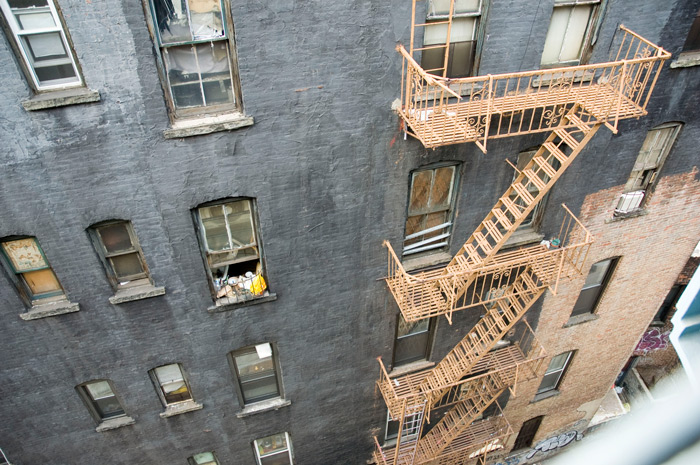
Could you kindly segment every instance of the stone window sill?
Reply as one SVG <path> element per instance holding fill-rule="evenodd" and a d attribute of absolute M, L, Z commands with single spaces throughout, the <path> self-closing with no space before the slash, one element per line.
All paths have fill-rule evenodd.
<path fill-rule="evenodd" d="M 599 319 L 598 315 L 590 313 L 584 314 L 574 316 L 569 319 L 561 328 L 566 328 L 577 325 L 592 321 Z"/>
<path fill-rule="evenodd" d="M 530 404 L 538 402 L 542 400 L 560 395 L 560 391 L 558 390 L 550 390 L 552 391 L 548 391 L 538 394 L 537 393 L 531 402 L 530 400 Z"/>
<path fill-rule="evenodd" d="M 158 415 L 162 418 L 167 418 L 189 412 L 200 410 L 203 408 L 203 405 L 196 402 L 192 400 L 181 402 L 174 404 L 168 405 L 165 410 Z"/>
<path fill-rule="evenodd" d="M 234 310 L 241 307 L 245 307 L 263 303 L 277 300 L 277 294 L 269 293 L 267 295 L 237 302 L 227 302 L 226 299 L 221 299 L 212 306 L 207 308 L 208 313 L 216 313 Z"/>
<path fill-rule="evenodd" d="M 429 368 L 433 367 L 436 363 L 429 361 L 425 360 L 422 360 L 414 362 L 394 368 L 392 366 L 392 370 L 389 374 L 389 378 L 393 378 L 405 375 L 414 372 L 420 371 Z"/>
<path fill-rule="evenodd" d="M 648 211 L 644 208 L 640 208 L 623 213 L 621 212 L 615 213 L 614 216 L 605 220 L 605 224 L 609 224 L 631 218 L 634 218 L 647 215 Z"/>
<path fill-rule="evenodd" d="M 402 263 L 403 266 L 406 271 L 413 271 L 438 265 L 447 264 L 452 258 L 452 256 L 445 252 L 436 252 L 421 256 L 412 258 L 404 259 Z"/>
<path fill-rule="evenodd" d="M 693 51 L 689 52 L 683 52 L 679 55 L 677 59 L 671 62 L 670 68 L 679 68 L 696 66 L 700 65 L 700 51 Z"/>
<path fill-rule="evenodd" d="M 156 287 L 152 285 L 146 285 L 144 286 L 139 286 L 131 288 L 123 289 L 118 290 L 115 295 L 109 298 L 109 302 L 115 305 L 128 302 L 145 299 L 158 296 L 165 294 L 165 287 Z"/>
<path fill-rule="evenodd" d="M 291 405 L 291 401 L 280 398 L 276 398 L 259 402 L 246 406 L 239 412 L 235 415 L 239 418 L 243 418 L 252 415 L 266 412 L 279 409 Z"/>
<path fill-rule="evenodd" d="M 79 311 L 79 303 L 73 303 L 64 300 L 56 302 L 48 303 L 34 306 L 26 312 L 19 315 L 23 320 L 32 320 L 75 312 Z"/>
<path fill-rule="evenodd" d="M 83 87 L 74 88 L 37 94 L 30 98 L 22 102 L 23 107 L 28 111 L 33 111 L 59 107 L 80 104 L 96 102 L 100 101 L 100 96 L 99 92 Z"/>
<path fill-rule="evenodd" d="M 96 428 L 96 432 L 103 432 L 134 424 L 135 420 L 128 416 L 123 416 L 121 417 L 113 418 L 102 421 Z"/>
<path fill-rule="evenodd" d="M 520 230 L 516 230 L 505 243 L 504 248 L 508 248 L 521 246 L 541 242 L 544 238 L 544 234 L 539 233 L 534 229 L 530 227 L 526 227 Z"/>
<path fill-rule="evenodd" d="M 231 113 L 222 115 L 203 117 L 176 121 L 167 129 L 162 133 L 166 139 L 182 138 L 187 137 L 207 134 L 216 132 L 232 130 L 253 125 L 254 123 L 254 118 L 250 116 L 246 116 L 239 113 Z"/>

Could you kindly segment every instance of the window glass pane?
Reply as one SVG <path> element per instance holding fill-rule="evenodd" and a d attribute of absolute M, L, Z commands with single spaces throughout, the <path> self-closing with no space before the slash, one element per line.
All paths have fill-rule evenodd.
<path fill-rule="evenodd" d="M 453 13 L 478 12 L 480 0 L 455 0 Z M 451 0 L 431 0 L 431 13 L 436 14 L 449 14 L 450 8 Z"/>
<path fill-rule="evenodd" d="M 54 19 L 50 11 L 46 8 L 38 11 L 20 11 L 14 12 L 19 26 L 22 30 L 29 30 L 47 28 L 52 28 L 56 26 Z"/>
<path fill-rule="evenodd" d="M 542 381 L 538 389 L 538 393 L 550 390 L 555 389 L 559 378 L 561 373 L 560 371 L 555 371 L 557 372 L 547 374 L 544 376 Z"/>
<path fill-rule="evenodd" d="M 228 235 L 224 213 L 224 206 L 219 205 L 208 207 L 203 207 L 199 209 L 199 214 L 205 234 L 205 238 L 207 243 L 207 250 L 214 251 L 226 250 L 231 248 Z"/>
<path fill-rule="evenodd" d="M 51 32 L 49 33 L 35 34 L 22 36 L 26 44 L 26 49 L 30 57 L 35 63 L 42 60 L 52 60 L 58 58 L 66 58 L 67 54 L 59 32 Z"/>
<path fill-rule="evenodd" d="M 160 34 L 161 43 L 165 44 L 178 42 L 191 41 L 191 35 L 185 0 L 153 0 L 153 5 L 155 12 L 157 24 Z"/>
<path fill-rule="evenodd" d="M 429 203 L 429 194 L 431 189 L 433 170 L 424 170 L 413 173 L 409 206 L 409 212 L 418 212 L 425 209 Z"/>
<path fill-rule="evenodd" d="M 462 77 L 466 77 L 471 76 L 476 48 L 476 40 L 451 43 L 450 48 L 447 77 L 455 78 Z"/>
<path fill-rule="evenodd" d="M 229 226 L 231 233 L 231 238 L 234 247 L 240 247 L 255 244 L 255 239 L 251 219 L 250 202 L 246 200 L 227 204 L 225 206 Z"/>
<path fill-rule="evenodd" d="M 593 264 L 585 281 L 583 288 L 591 287 L 600 285 L 604 281 L 606 273 L 608 269 L 612 259 L 607 259 Z"/>
<path fill-rule="evenodd" d="M 422 332 L 428 331 L 429 327 L 430 319 L 425 319 L 414 322 L 407 322 L 400 313 L 399 317 L 397 337 L 401 337 Z"/>
<path fill-rule="evenodd" d="M 289 451 L 283 452 L 260 458 L 261 465 L 290 465 L 291 463 L 289 457 Z"/>
<path fill-rule="evenodd" d="M 183 108 L 204 105 L 199 72 L 196 61 L 195 48 L 189 45 L 180 47 L 170 47 L 165 50 L 166 65 L 168 72 L 168 76 L 170 87 L 176 108 Z"/>
<path fill-rule="evenodd" d="M 42 294 L 58 292 L 62 292 L 61 287 L 55 275 L 51 269 L 47 268 L 42 270 L 27 272 L 22 274 L 22 276 L 29 287 L 32 293 L 36 298 Z"/>
<path fill-rule="evenodd" d="M 223 23 L 221 11 L 221 5 L 219 0 L 189 0 L 192 35 L 195 40 L 224 37 Z"/>
<path fill-rule="evenodd" d="M 10 261 L 15 271 L 19 272 L 48 267 L 48 264 L 43 256 L 41 249 L 35 238 L 26 238 L 2 243 L 3 249 Z"/>
<path fill-rule="evenodd" d="M 115 396 L 105 397 L 106 398 L 96 399 L 94 402 L 95 409 L 96 409 L 99 416 L 104 419 L 119 416 L 126 415 L 116 397 Z"/>
<path fill-rule="evenodd" d="M 430 337 L 429 332 L 425 331 L 399 338 L 395 341 L 394 364 L 397 366 L 404 364 L 410 363 L 415 361 L 427 359 L 429 346 L 428 348 Z"/>
<path fill-rule="evenodd" d="M 547 370 L 548 373 L 555 371 L 560 370 L 564 367 L 568 359 L 570 352 L 566 352 L 553 357 L 551 361 Z"/>
<path fill-rule="evenodd" d="M 214 465 L 218 464 L 212 452 L 205 452 L 198 454 L 194 455 L 192 458 L 197 465 Z"/>
<path fill-rule="evenodd" d="M 233 103 L 234 99 L 229 66 L 228 49 L 227 43 L 223 41 L 195 45 L 197 53 L 197 62 L 202 79 L 204 96 L 206 105 L 212 105 L 226 103 Z"/>
<path fill-rule="evenodd" d="M 98 381 L 98 382 L 87 384 L 85 387 L 89 393 L 93 400 L 95 400 L 106 397 L 110 397 L 115 396 L 108 382 L 106 381 Z"/>
<path fill-rule="evenodd" d="M 450 202 L 450 195 L 455 167 L 453 166 L 448 167 L 438 168 L 435 172 L 433 184 L 431 191 L 430 202 L 433 207 L 441 207 L 439 206 L 447 207 Z"/>
<path fill-rule="evenodd" d="M 452 23 L 450 38 L 450 42 L 461 42 L 473 40 L 477 22 L 476 18 L 469 17 L 467 18 L 455 18 Z M 446 44 L 448 24 L 434 24 L 436 25 L 426 26 L 425 28 L 423 44 L 428 45 Z"/>
<path fill-rule="evenodd" d="M 593 6 L 589 5 L 573 7 L 565 37 L 563 41 L 562 48 L 558 61 L 566 62 L 580 59 L 583 44 Z"/>
<path fill-rule="evenodd" d="M 161 384 L 168 383 L 173 381 L 182 380 L 183 376 L 181 370 L 177 364 L 169 364 L 171 365 L 162 366 L 155 369 L 158 380 Z"/>
<path fill-rule="evenodd" d="M 262 457 L 273 453 L 282 451 L 287 449 L 286 433 L 281 433 L 275 435 L 269 436 L 255 441 L 256 443 L 259 456 Z"/>
<path fill-rule="evenodd" d="M 7 0 L 7 1 L 11 8 L 16 9 L 37 7 L 48 6 L 48 0 Z"/>
<path fill-rule="evenodd" d="M 99 235 L 107 253 L 113 253 L 131 250 L 134 248 L 128 231 L 126 223 L 117 223 L 98 228 Z"/>
<path fill-rule="evenodd" d="M 130 253 L 132 254 L 121 255 L 109 258 L 110 261 L 114 269 L 117 278 L 123 278 L 136 275 L 140 275 L 144 272 L 140 258 L 138 253 Z"/>

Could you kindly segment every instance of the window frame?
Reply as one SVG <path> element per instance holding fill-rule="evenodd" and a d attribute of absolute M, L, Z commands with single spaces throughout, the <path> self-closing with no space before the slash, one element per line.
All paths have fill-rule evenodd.
<path fill-rule="evenodd" d="M 572 309 L 571 317 L 582 315 L 594 314 L 602 299 L 614 274 L 619 265 L 620 257 L 610 257 L 598 261 L 592 264 L 586 277 L 586 281 L 591 274 L 593 267 L 604 262 L 609 262 L 604 273 L 603 278 L 600 282 L 587 285 L 585 281 L 574 305 Z M 594 296 L 592 299 L 589 294 Z"/>
<path fill-rule="evenodd" d="M 109 281 L 115 291 L 146 285 L 153 285 L 153 283 L 147 263 L 139 242 L 130 220 L 111 220 L 90 226 L 89 231 L 90 238 L 104 268 Z M 100 230 L 113 225 L 124 224 L 131 243 L 131 249 L 117 252 L 109 252 L 104 243 Z M 141 265 L 143 271 L 134 275 L 125 276 L 120 279 L 112 262 L 113 257 L 122 256 L 136 254 Z M 123 280 L 129 278 L 125 284 L 122 284 Z"/>
<path fill-rule="evenodd" d="M 256 459 L 257 465 L 263 465 L 262 459 L 274 455 L 278 455 L 286 452 L 289 460 L 289 464 L 291 465 L 294 463 L 293 452 L 293 447 L 292 443 L 291 438 L 288 432 L 283 432 L 266 436 L 262 438 L 256 439 L 253 442 L 253 447 Z M 281 435 L 284 434 L 286 445 L 286 449 L 282 449 L 278 451 L 266 454 L 261 455 L 259 449 L 258 442 Z"/>
<path fill-rule="evenodd" d="M 644 208 L 649 196 L 653 191 L 658 182 L 660 173 L 685 123 L 675 121 L 663 123 L 648 130 L 640 148 L 625 186 L 612 216 L 622 217 L 639 211 Z M 646 169 L 634 169 L 640 164 L 644 164 L 646 157 L 655 150 L 659 150 L 659 154 L 654 168 Z M 651 137 L 661 137 L 661 131 L 671 129 L 661 146 L 657 147 L 653 142 L 649 142 L 649 150 L 642 151 Z"/>
<path fill-rule="evenodd" d="M 542 56 L 540 60 L 540 69 L 545 69 L 563 67 L 574 66 L 586 63 L 590 57 L 594 40 L 597 33 L 604 8 L 607 0 L 564 0 L 558 2 L 555 0 L 550 18 L 549 24 L 543 45 Z M 584 34 L 582 38 L 578 58 L 574 60 L 561 60 L 561 56 L 564 40 L 562 37 L 561 45 L 558 54 L 558 60 L 553 62 L 543 62 L 544 55 L 547 44 L 547 40 L 552 23 L 551 22 L 557 9 L 571 8 L 572 9 L 578 6 L 593 5 Z M 571 14 L 570 12 L 565 35 L 569 28 Z"/>
<path fill-rule="evenodd" d="M 65 291 L 57 275 L 46 256 L 38 240 L 35 236 L 11 236 L 0 238 L 0 262 L 2 262 L 9 278 L 15 286 L 20 297 L 28 307 L 32 307 L 61 300 L 68 300 Z M 42 259 L 46 266 L 45 266 L 18 271 L 11 258 L 7 254 L 4 244 L 24 240 L 33 240 L 36 247 Z M 35 295 L 23 274 L 31 272 L 49 269 L 60 289 Z"/>
<path fill-rule="evenodd" d="M 392 367 L 395 368 L 419 361 L 428 360 L 431 354 L 437 323 L 437 318 L 433 317 L 422 321 L 428 321 L 428 328 L 415 333 L 409 333 L 399 337 L 399 331 L 403 317 L 401 313 L 399 312 L 396 319 L 396 327 L 394 337 L 394 345 L 392 357 Z M 416 338 L 425 335 L 426 340 L 425 344 L 424 357 L 411 359 L 397 360 L 397 356 L 399 349 L 400 341 L 405 341 L 410 339 L 408 338 Z"/>
<path fill-rule="evenodd" d="M 119 418 L 128 417 L 122 401 L 115 388 L 112 380 L 104 378 L 106 379 L 95 379 L 79 384 L 75 388 L 81 399 L 95 421 L 98 425 L 107 421 Z M 100 414 L 100 410 L 96 405 L 98 399 L 94 399 L 92 395 L 87 388 L 88 385 L 100 383 L 101 382 L 107 382 L 114 398 L 121 408 L 122 413 L 117 415 L 107 416 L 103 416 Z"/>
<path fill-rule="evenodd" d="M 536 396 L 541 396 L 548 393 L 554 392 L 558 392 L 564 377 L 571 364 L 575 351 L 574 349 L 570 351 L 563 352 L 551 358 L 549 364 L 536 391 Z M 556 358 L 561 356 L 566 354 L 566 359 L 561 368 L 551 369 L 552 364 Z M 556 380 L 553 384 L 549 383 L 550 387 L 546 387 L 543 389 L 545 378 L 554 373 L 558 373 Z"/>
<path fill-rule="evenodd" d="M 231 370 L 240 407 L 245 408 L 249 406 L 272 400 L 280 399 L 284 399 L 284 392 L 282 380 L 281 363 L 280 365 L 279 356 L 276 344 L 269 342 L 263 342 L 263 343 L 246 346 L 232 351 L 228 353 L 228 359 Z M 250 381 L 243 381 L 239 369 L 236 357 L 255 353 L 261 361 L 257 347 L 268 345 L 271 352 L 270 356 L 272 363 L 274 382 L 276 389 L 276 395 L 267 395 L 263 398 L 252 400 L 248 399 L 243 385 Z M 253 382 L 258 380 L 250 380 Z"/>
<path fill-rule="evenodd" d="M 461 168 L 462 164 L 458 162 L 441 162 L 416 169 L 410 172 L 408 178 L 408 191 L 404 227 L 402 257 L 417 257 L 437 252 L 448 250 L 453 236 L 454 219 L 456 215 L 459 186 L 460 188 Z M 414 176 L 418 173 L 432 170 L 430 189 L 431 193 L 437 170 L 452 167 L 453 173 L 450 188 L 446 198 L 448 202 L 447 208 L 441 208 L 425 209 L 411 214 L 411 201 L 413 196 Z M 447 228 L 447 232 L 428 238 L 424 237 L 415 244 L 404 245 L 407 241 L 430 234 L 430 229 L 438 227 L 427 228 L 411 234 L 406 234 L 409 220 L 419 216 L 423 217 L 445 211 L 448 219 L 445 227 L 438 230 Z M 434 238 L 446 234 L 445 240 L 435 244 Z M 415 245 L 425 243 L 419 247 Z"/>
<path fill-rule="evenodd" d="M 0 8 L 3 27 L 17 59 L 28 83 L 35 93 L 43 93 L 72 88 L 85 87 L 85 83 L 80 65 L 75 53 L 69 31 L 67 27 L 59 6 L 56 0 L 46 0 L 49 11 L 55 24 L 53 28 L 42 28 L 35 32 L 22 31 L 7 0 L 0 0 Z M 41 84 L 31 60 L 19 37 L 41 33 L 58 33 L 67 56 L 73 69 L 77 81 L 45 85 Z"/>
<path fill-rule="evenodd" d="M 442 70 L 446 77 L 455 78 L 476 76 L 478 74 L 485 31 L 486 16 L 489 8 L 490 0 L 478 0 L 478 7 L 474 10 L 462 12 L 454 12 L 452 16 L 453 26 L 455 20 L 470 18 L 475 18 L 475 22 L 472 33 L 472 41 L 464 41 L 450 42 L 450 57 L 447 64 L 447 70 Z M 453 64 L 452 57 L 456 43 L 457 44 L 469 43 L 467 42 L 474 42 L 472 52 L 471 65 L 468 73 L 456 73 L 460 76 L 453 75 L 450 71 Z M 426 24 L 442 21 L 449 18 L 449 13 L 436 13 L 434 9 L 432 0 L 426 3 Z M 426 31 L 429 26 L 423 28 L 423 34 L 422 47 L 429 47 L 446 44 L 447 36 L 443 41 L 426 44 L 425 39 Z M 421 67 L 425 69 L 423 60 L 426 52 L 431 53 L 435 50 L 441 50 L 436 48 L 431 50 L 421 50 Z M 433 74 L 443 66 L 426 72 Z M 444 64 L 444 49 L 443 47 L 442 60 Z"/>
<path fill-rule="evenodd" d="M 157 393 L 162 404 L 166 408 L 175 405 L 194 402 L 194 396 L 187 376 L 181 363 L 177 362 L 160 365 L 149 370 L 149 374 L 154 384 Z M 167 384 L 171 383 L 183 381 L 190 398 L 169 402 L 163 386 Z M 172 380 L 168 380 L 168 382 L 161 381 L 156 370 L 160 368 L 168 367 L 171 366 L 176 366 L 179 370 L 181 378 Z"/>
<path fill-rule="evenodd" d="M 169 117 L 173 123 L 179 120 L 194 119 L 199 117 L 212 116 L 229 113 L 243 113 L 242 93 L 235 38 L 234 22 L 232 17 L 230 0 L 218 0 L 221 8 L 224 37 L 212 39 L 198 39 L 163 44 L 157 22 L 156 8 L 153 0 L 142 0 L 144 9 L 146 13 L 147 23 L 154 45 L 158 70 L 164 94 Z M 230 79 L 234 102 L 209 106 L 204 105 L 182 108 L 177 107 L 172 91 L 164 49 L 172 47 L 179 47 L 187 45 L 213 44 L 217 42 L 226 43 Z M 189 13 L 189 2 L 187 8 Z"/>
<path fill-rule="evenodd" d="M 256 300 L 270 295 L 269 282 L 267 275 L 257 210 L 256 198 L 244 197 L 228 198 L 200 204 L 192 210 L 193 219 L 202 257 L 208 280 L 210 292 L 216 305 L 238 304 Z M 210 250 L 207 242 L 206 231 L 200 212 L 201 209 L 217 206 L 224 206 L 231 203 L 244 202 L 249 202 L 250 210 L 250 219 L 255 242 L 252 247 L 257 248 L 257 258 L 241 259 L 235 259 L 226 265 L 222 265 L 218 267 L 211 267 L 209 256 L 213 253 L 220 253 L 232 249 Z M 260 271 L 254 273 L 253 278 L 245 278 L 243 283 L 244 290 L 240 291 L 240 284 L 232 289 L 233 296 L 229 296 L 227 291 L 219 297 L 221 290 L 228 287 L 221 282 L 218 289 L 212 268 L 240 264 L 255 261 L 259 263 Z M 226 223 L 227 231 L 230 225 Z M 238 249 L 250 247 L 247 245 Z M 246 288 L 250 284 L 250 289 Z M 261 279 L 257 279 L 258 275 Z"/>
<path fill-rule="evenodd" d="M 404 418 L 404 425 L 401 437 L 401 442 L 413 440 L 420 434 L 423 419 L 421 412 L 409 415 Z M 399 420 L 392 420 L 389 409 L 387 409 L 387 415 L 385 425 L 384 444 L 396 443 L 398 436 L 399 425 L 396 425 L 396 434 L 392 433 L 390 434 L 389 429 L 391 424 L 399 422 Z"/>

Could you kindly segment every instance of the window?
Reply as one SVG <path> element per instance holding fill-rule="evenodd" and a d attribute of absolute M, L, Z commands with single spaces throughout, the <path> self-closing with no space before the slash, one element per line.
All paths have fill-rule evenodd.
<path fill-rule="evenodd" d="M 20 239 L 6 240 L 1 243 L 3 255 L 8 268 L 11 273 L 11 278 L 15 283 L 22 297 L 31 305 L 38 305 L 58 300 L 65 300 L 65 294 L 55 274 L 49 264 L 36 238 L 30 237 Z"/>
<path fill-rule="evenodd" d="M 233 38 L 233 27 L 228 0 L 149 0 L 151 19 L 154 27 L 165 91 L 171 112 L 174 117 L 207 114 L 233 110 L 240 111 L 240 91 Z"/>
<path fill-rule="evenodd" d="M 481 0 L 455 0 L 453 18 L 448 47 L 446 47 L 447 41 L 448 24 L 442 24 L 449 16 L 451 0 L 431 0 L 428 7 L 427 24 L 424 31 L 421 65 L 423 69 L 430 73 L 453 78 L 472 76 L 478 66 L 477 52 L 478 44 L 484 29 L 480 25 L 482 6 Z M 449 55 L 446 70 L 445 67 L 445 51 L 449 48 Z"/>
<path fill-rule="evenodd" d="M 235 351 L 229 354 L 237 382 L 237 389 L 242 405 L 245 405 L 281 396 L 281 383 L 277 374 L 278 370 L 276 354 L 271 343 L 264 343 Z"/>
<path fill-rule="evenodd" d="M 593 264 L 587 276 L 582 289 L 574 306 L 571 317 L 582 314 L 593 313 L 612 275 L 618 260 L 617 258 L 610 258 Z"/>
<path fill-rule="evenodd" d="M 94 226 L 91 231 L 94 244 L 106 269 L 108 277 L 115 290 L 151 284 L 147 266 L 137 239 L 130 222 L 126 221 L 116 221 Z"/>
<path fill-rule="evenodd" d="M 218 465 L 219 463 L 214 453 L 212 452 L 206 452 L 202 453 L 196 454 L 188 458 L 188 465 Z"/>
<path fill-rule="evenodd" d="M 592 31 L 597 17 L 600 0 L 554 0 L 554 7 L 548 31 L 546 37 L 540 65 L 546 67 L 577 65 L 581 62 L 591 41 Z"/>
<path fill-rule="evenodd" d="M 447 247 L 451 233 L 454 210 L 455 187 L 457 183 L 457 165 L 452 165 L 420 170 L 412 173 L 410 179 L 410 188 L 403 254 L 405 256 L 413 254 Z"/>
<path fill-rule="evenodd" d="M 655 184 L 659 173 L 682 126 L 682 123 L 667 123 L 651 130 L 648 132 L 623 192 L 619 200 L 614 214 L 618 216 L 635 211 L 642 207 L 644 201 Z"/>
<path fill-rule="evenodd" d="M 196 219 L 211 287 L 217 304 L 236 303 L 268 295 L 266 280 L 264 275 L 259 243 L 254 218 L 254 204 L 252 200 L 245 199 L 207 206 L 202 206 L 196 210 Z"/>
<path fill-rule="evenodd" d="M 699 9 L 696 16 L 694 19 L 683 47 L 684 52 L 696 51 L 700 51 L 700 11 Z"/>
<path fill-rule="evenodd" d="M 253 441 L 258 465 L 293 465 L 293 456 L 291 440 L 287 432 L 277 434 Z"/>
<path fill-rule="evenodd" d="M 159 395 L 164 406 L 192 400 L 192 397 L 188 383 L 184 375 L 180 364 L 169 364 L 151 370 L 151 375 L 157 387 Z"/>
<path fill-rule="evenodd" d="M 675 309 L 678 300 L 685 289 L 687 285 L 675 284 L 671 289 L 665 298 L 657 313 L 654 317 L 652 323 L 658 324 L 662 324 L 666 322 L 670 312 Z"/>
<path fill-rule="evenodd" d="M 420 432 L 422 420 L 422 412 L 405 416 L 403 427 L 401 441 L 414 439 Z M 389 410 L 387 408 L 387 419 L 385 433 L 385 443 L 393 440 L 394 442 L 398 437 L 398 433 L 400 425 L 400 420 L 392 420 Z"/>
<path fill-rule="evenodd" d="M 79 385 L 76 387 L 81 397 L 88 407 L 90 412 L 98 423 L 108 419 L 125 416 L 126 414 L 114 391 L 111 381 L 107 380 L 96 380 Z"/>
<path fill-rule="evenodd" d="M 517 230 L 522 230 L 527 229 L 534 230 L 538 229 L 542 218 L 549 193 L 548 191 L 541 201 L 537 203 L 533 209 L 523 221 Z M 530 162 L 538 150 L 538 148 L 519 152 L 516 167 L 517 169 L 514 173 L 512 183 L 518 177 L 520 173 Z M 527 186 L 528 191 L 534 198 L 539 194 L 539 190 L 533 185 L 530 182 Z M 511 200 L 513 200 L 520 205 L 525 206 L 523 199 L 514 192 L 511 196 Z M 537 171 L 543 182 L 548 183 L 550 179 L 543 171 Z M 559 162 L 555 159 L 552 163 L 555 170 L 559 170 Z"/>
<path fill-rule="evenodd" d="M 395 346 L 394 347 L 394 367 L 421 360 L 426 360 L 429 355 L 435 324 L 435 318 L 425 319 L 414 322 L 407 322 L 400 313 L 398 317 Z"/>
<path fill-rule="evenodd" d="M 539 416 L 524 422 L 519 432 L 514 444 L 512 451 L 524 448 L 530 447 L 544 417 L 545 416 Z"/>
<path fill-rule="evenodd" d="M 536 394 L 541 394 L 550 391 L 556 390 L 559 386 L 561 379 L 570 363 L 574 351 L 570 351 L 558 355 L 552 358 Z"/>
<path fill-rule="evenodd" d="M 51 90 L 59 88 L 82 86 L 82 80 L 74 54 L 69 43 L 69 39 L 61 17 L 54 0 L 0 0 L 0 5 L 7 25 L 12 36 L 12 42 L 23 66 L 24 71 L 32 87 L 38 91 Z"/>

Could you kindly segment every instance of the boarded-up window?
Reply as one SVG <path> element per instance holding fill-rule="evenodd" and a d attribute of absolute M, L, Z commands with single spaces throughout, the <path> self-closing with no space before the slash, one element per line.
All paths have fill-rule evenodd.
<path fill-rule="evenodd" d="M 29 300 L 33 305 L 44 302 L 46 298 L 52 300 L 59 298 L 65 298 L 63 290 L 55 274 L 49 264 L 36 238 L 34 237 L 2 241 L 0 249 L 6 260 L 12 279 L 16 284 L 21 296 Z"/>
<path fill-rule="evenodd" d="M 541 62 L 542 66 L 573 65 L 579 64 L 584 50 L 591 34 L 592 25 L 600 0 L 556 0 L 545 42 Z"/>
<path fill-rule="evenodd" d="M 457 167 L 453 165 L 417 171 L 411 174 L 411 182 L 403 254 L 407 255 L 445 247 L 448 245 L 452 224 L 454 190 L 457 172 Z"/>

